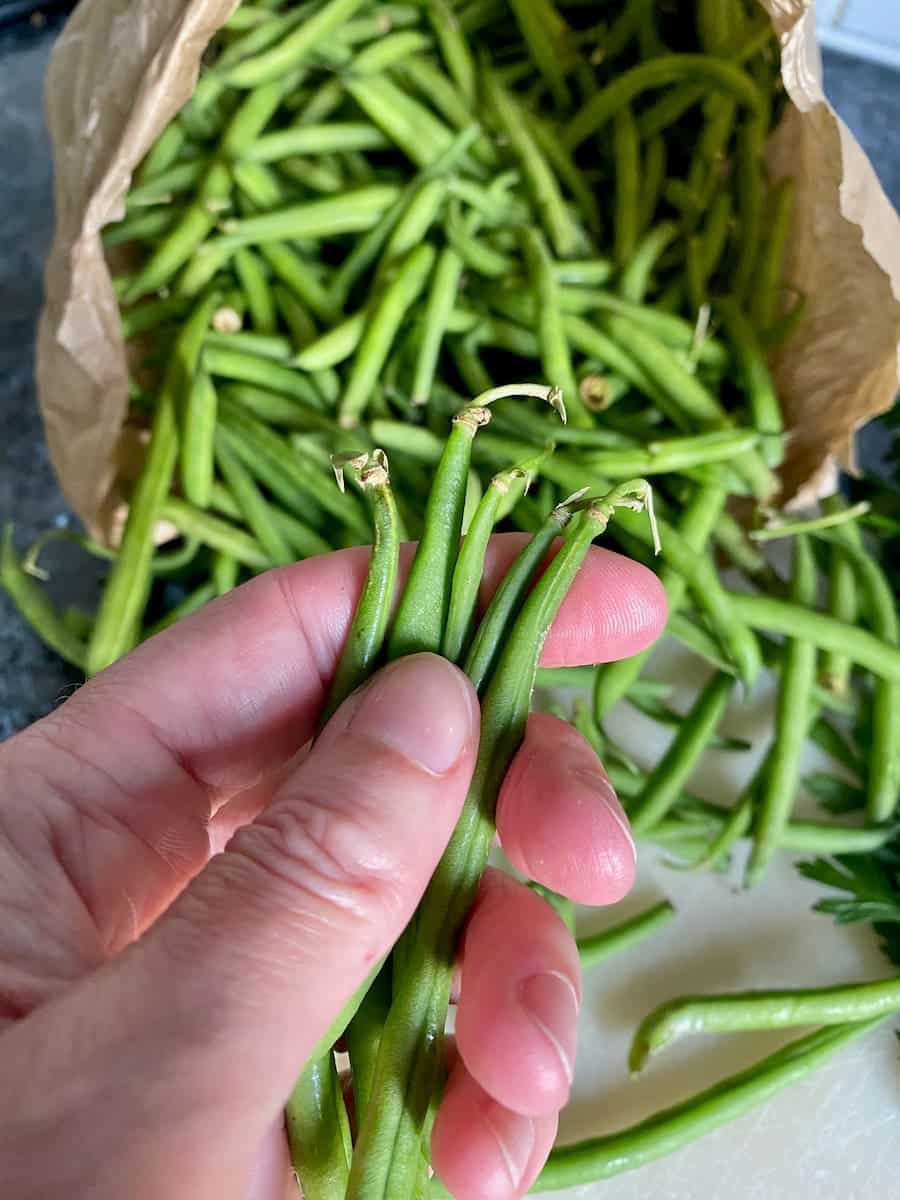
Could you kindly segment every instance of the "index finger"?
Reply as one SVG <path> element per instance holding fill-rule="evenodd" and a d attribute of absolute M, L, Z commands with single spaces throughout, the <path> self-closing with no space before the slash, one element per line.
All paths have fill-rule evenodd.
<path fill-rule="evenodd" d="M 312 736 L 366 576 L 369 551 L 363 547 L 336 552 L 266 573 L 158 635 L 93 679 L 68 704 L 90 704 L 92 721 L 107 728 L 109 744 L 122 754 L 113 731 L 118 709 L 143 717 L 180 766 L 215 792 L 232 794 L 252 785 L 294 753 Z M 581 665 L 623 658 L 643 650 L 659 636 L 665 621 L 665 594 L 657 578 L 643 566 L 605 549 L 593 547 L 556 620 L 544 648 L 544 665 Z M 501 534 L 492 539 L 486 565 L 486 585 L 493 590 L 525 540 L 524 534 Z M 414 547 L 403 547 L 401 581 L 408 569 Z"/>

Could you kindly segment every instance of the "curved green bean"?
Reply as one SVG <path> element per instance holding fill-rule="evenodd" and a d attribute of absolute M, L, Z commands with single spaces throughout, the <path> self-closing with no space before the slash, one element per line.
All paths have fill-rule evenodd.
<path fill-rule="evenodd" d="M 683 996 L 660 1005 L 642 1021 L 633 1039 L 629 1056 L 629 1068 L 634 1073 L 640 1072 L 652 1056 L 680 1037 L 700 1034 L 768 1030 L 808 1026 L 833 1026 L 881 1018 L 900 1009 L 900 978 L 812 989 L 787 989 L 732 993 L 715 996 Z"/>
<path fill-rule="evenodd" d="M 619 924 L 594 935 L 577 938 L 577 947 L 582 970 L 589 969 L 617 954 L 638 945 L 672 920 L 678 914 L 669 900 L 663 900 Z"/>
<path fill-rule="evenodd" d="M 732 95 L 755 113 L 761 109 L 761 96 L 751 78 L 735 64 L 703 54 L 669 54 L 631 68 L 589 99 L 563 131 L 563 140 L 568 147 L 574 148 L 599 131 L 620 109 L 645 91 L 683 81 L 700 82 L 709 87 L 720 89 Z"/>
<path fill-rule="evenodd" d="M 683 1102 L 661 1111 L 625 1130 L 554 1149 L 531 1191 L 537 1192 L 554 1190 L 597 1181 L 640 1167 L 681 1147 L 743 1114 L 814 1070 L 846 1045 L 874 1029 L 883 1018 L 823 1029 L 795 1041 L 747 1069 L 729 1077 Z"/>

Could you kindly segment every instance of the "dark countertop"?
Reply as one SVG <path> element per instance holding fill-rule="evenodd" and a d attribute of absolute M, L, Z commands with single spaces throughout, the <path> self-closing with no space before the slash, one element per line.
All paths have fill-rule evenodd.
<path fill-rule="evenodd" d="M 71 518 L 48 463 L 32 374 L 33 342 L 41 299 L 43 262 L 52 232 L 51 165 L 42 118 L 42 80 L 59 22 L 56 18 L 41 31 L 24 24 L 0 31 L 0 161 L 5 164 L 0 196 L 0 520 L 15 520 L 18 545 L 26 545 L 51 526 L 68 524 Z M 900 73 L 830 53 L 826 58 L 826 82 L 832 101 L 873 161 L 894 204 L 900 207 Z M 0 593 L 0 741 L 47 712 L 78 683 L 78 674 L 41 645 L 21 621 L 4 594 Z M 97 580 L 80 555 L 57 555 L 52 588 L 67 603 L 89 603 Z"/>

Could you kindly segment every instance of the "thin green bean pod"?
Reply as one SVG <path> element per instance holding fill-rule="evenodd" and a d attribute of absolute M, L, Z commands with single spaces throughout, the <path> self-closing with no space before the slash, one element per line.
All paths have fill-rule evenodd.
<path fill-rule="evenodd" d="M 670 54 L 641 64 L 627 71 L 589 99 L 564 130 L 563 141 L 572 149 L 593 135 L 623 107 L 645 91 L 685 80 L 698 81 L 731 94 L 754 113 L 760 110 L 762 103 L 759 91 L 750 77 L 736 65 L 710 56 L 694 54 Z"/>
<path fill-rule="evenodd" d="M 800 775 L 800 760 L 812 710 L 812 688 L 815 681 L 816 648 L 813 642 L 802 638 L 792 638 L 787 646 L 778 694 L 774 741 L 763 783 L 754 832 L 754 842 L 747 870 L 747 883 L 757 882 L 777 847 L 781 833 L 789 821 Z M 794 560 L 789 599 L 796 604 L 811 607 L 815 604 L 816 585 L 815 564 L 807 537 L 798 537 L 794 543 Z"/>
<path fill-rule="evenodd" d="M 678 914 L 669 900 L 663 900 L 621 923 L 599 933 L 577 939 L 578 954 L 582 969 L 589 969 L 617 954 L 638 945 L 667 924 Z"/>
<path fill-rule="evenodd" d="M 636 1169 L 681 1147 L 743 1114 L 808 1074 L 849 1043 L 868 1033 L 878 1025 L 882 1017 L 821 1030 L 795 1041 L 745 1070 L 724 1079 L 687 1100 L 661 1111 L 625 1130 L 554 1149 L 531 1191 L 547 1191 L 590 1183 Z"/>
<path fill-rule="evenodd" d="M 641 1071 L 651 1057 L 680 1037 L 700 1034 L 768 1030 L 809 1026 L 834 1026 L 880 1018 L 900 1010 L 900 978 L 892 978 L 878 981 L 812 989 L 766 990 L 709 996 L 684 996 L 667 1002 L 656 1009 L 642 1021 L 633 1039 L 629 1056 L 629 1068 L 634 1073 Z"/>

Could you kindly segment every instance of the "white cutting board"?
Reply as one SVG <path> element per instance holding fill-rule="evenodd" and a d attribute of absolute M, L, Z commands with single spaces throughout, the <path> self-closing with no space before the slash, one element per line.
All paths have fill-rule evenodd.
<path fill-rule="evenodd" d="M 640 848 L 638 884 L 626 901 L 610 910 L 579 910 L 579 931 L 585 933 L 614 924 L 665 896 L 678 908 L 678 917 L 642 945 L 586 972 L 575 1088 L 559 1130 L 566 1142 L 617 1130 L 742 1069 L 807 1030 L 686 1039 L 662 1052 L 636 1080 L 628 1078 L 626 1052 L 636 1025 L 655 1005 L 682 993 L 768 987 L 819 986 L 893 974 L 868 927 L 841 927 L 810 907 L 826 891 L 799 876 L 787 855 L 776 861 L 761 885 L 748 894 L 739 888 L 739 869 L 727 876 L 678 872 L 664 865 L 664 852 L 644 843 Z M 615 1200 L 892 1200 L 900 1199 L 900 1048 L 893 1032 L 899 1017 L 845 1048 L 813 1074 L 731 1124 L 646 1167 L 601 1183 L 547 1195 Z M 772 692 L 764 685 L 744 708 L 737 699 L 722 728 L 760 741 L 758 751 L 741 754 L 709 753 L 690 787 L 708 799 L 731 798 L 756 765 L 771 718 Z M 613 732 L 619 742 L 642 762 L 654 761 L 663 746 L 658 725 L 623 707 Z M 653 675 L 679 681 L 683 711 L 692 692 L 691 661 L 667 643 L 654 654 Z"/>

